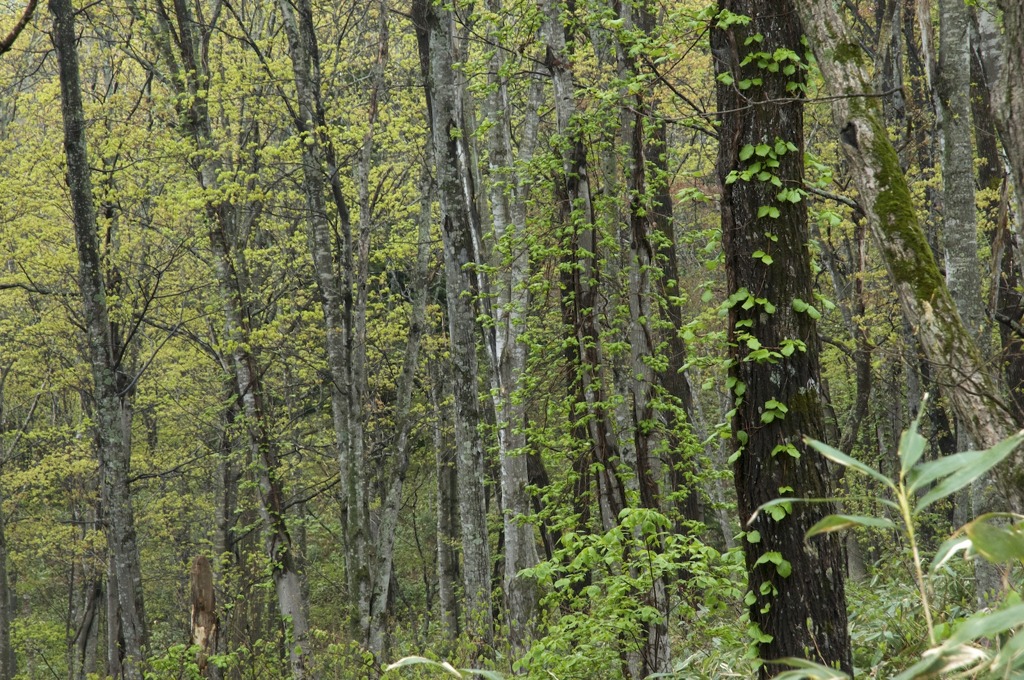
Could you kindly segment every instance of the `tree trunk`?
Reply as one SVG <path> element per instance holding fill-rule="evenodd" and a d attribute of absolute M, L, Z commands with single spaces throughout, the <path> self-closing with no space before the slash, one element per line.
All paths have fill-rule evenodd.
<path fill-rule="evenodd" d="M 796 0 L 803 25 L 833 99 L 833 117 L 872 232 L 910 325 L 915 327 L 925 354 L 936 370 L 937 383 L 943 386 L 961 421 L 979 446 L 990 448 L 1013 430 L 1012 418 L 999 399 L 976 346 L 960 318 L 919 223 L 905 179 L 900 168 L 867 74 L 869 61 L 859 46 L 851 40 L 845 23 L 830 3 Z M 1018 454 L 1001 468 L 1000 483 L 1016 508 L 1024 508 L 1024 455 Z"/>
<path fill-rule="evenodd" d="M 294 120 L 302 143 L 303 185 L 307 210 L 308 240 L 325 321 L 327 360 L 331 383 L 332 416 L 342 481 L 343 529 L 349 590 L 354 606 L 354 630 L 365 644 L 368 640 L 370 626 L 371 570 L 373 559 L 370 549 L 368 496 L 362 422 L 362 372 L 357 369 L 358 360 L 357 335 L 365 335 L 365 296 L 358 311 L 353 300 L 353 278 L 356 273 L 349 211 L 341 190 L 332 142 L 326 133 L 326 117 L 321 97 L 319 48 L 313 25 L 312 9 L 308 0 L 293 2 L 279 1 L 287 34 L 299 108 Z M 324 197 L 326 192 L 325 169 L 329 178 L 340 230 L 341 262 L 336 265 L 329 221 Z M 366 260 L 363 256 L 359 264 L 364 273 Z M 361 280 L 359 290 L 365 290 L 365 280 Z M 364 323 L 357 325 L 356 313 Z M 360 214 L 361 222 L 369 218 Z"/>
<path fill-rule="evenodd" d="M 458 540 L 458 513 L 456 464 L 450 453 L 452 448 L 445 434 L 444 417 L 446 410 L 442 408 L 444 396 L 440 370 L 434 369 L 431 376 L 431 404 L 435 414 L 433 433 L 436 464 L 437 574 L 440 621 L 444 638 L 450 649 L 454 649 L 454 645 L 460 633 L 459 619 L 460 609 L 455 590 L 459 577 L 458 570 L 458 559 L 455 548 Z"/>
<path fill-rule="evenodd" d="M 309 663 L 308 629 L 294 547 L 287 523 L 283 484 L 279 477 L 280 463 L 276 441 L 271 434 L 264 402 L 264 385 L 252 350 L 250 321 L 244 307 L 245 292 L 233 251 L 235 223 L 234 206 L 216 199 L 222 165 L 218 154 L 208 152 L 215 146 L 212 125 L 205 97 L 201 95 L 210 77 L 201 56 L 206 53 L 211 27 L 197 25 L 185 0 L 175 0 L 174 7 L 180 35 L 181 68 L 173 75 L 179 89 L 179 116 L 183 128 L 197 148 L 205 153 L 196 155 L 194 170 L 200 185 L 207 197 L 204 207 L 206 224 L 225 325 L 225 342 L 230 351 L 236 388 L 244 417 L 251 459 L 259 489 L 259 510 L 265 529 L 264 538 L 280 616 L 285 628 L 292 678 L 303 680 Z M 153 35 L 164 58 L 171 58 L 169 30 Z"/>
<path fill-rule="evenodd" d="M 478 393 L 478 362 L 476 354 L 476 318 L 472 298 L 478 291 L 469 268 L 475 250 L 472 239 L 476 191 L 468 166 L 469 158 L 459 95 L 456 86 L 453 68 L 454 17 L 451 12 L 435 6 L 427 0 L 416 0 L 413 7 L 431 131 L 441 216 L 449 332 L 452 355 L 455 438 L 466 610 L 466 627 L 478 655 L 489 655 L 493 640 L 490 574 L 491 561 L 486 518 L 486 498 L 483 444 L 477 428 L 481 421 Z"/>
<path fill-rule="evenodd" d="M 395 447 L 395 460 L 383 501 L 377 541 L 377 558 L 370 601 L 369 649 L 380 660 L 385 650 L 385 639 L 393 573 L 394 546 L 404 482 L 409 465 L 412 446 L 410 436 L 414 422 L 411 415 L 412 395 L 419 360 L 421 341 L 426 325 L 426 308 L 428 292 L 432 207 L 432 185 L 429 171 L 425 167 L 421 184 L 421 203 L 418 224 L 416 268 L 413 277 L 413 300 L 409 320 L 409 330 L 401 373 L 396 386 L 395 420 L 397 432 Z"/>
<path fill-rule="evenodd" d="M 11 642 L 12 609 L 10 605 L 12 600 L 8 572 L 8 551 L 6 535 L 6 519 L 2 511 L 3 501 L 2 489 L 0 489 L 0 678 L 13 678 L 17 670 L 15 654 Z"/>
<path fill-rule="evenodd" d="M 1003 58 L 1001 62 L 1000 84 L 994 108 L 1001 122 L 1000 134 L 1011 171 L 1013 182 L 1018 220 L 1024 220 L 1024 118 L 1020 113 L 1024 108 L 1024 5 L 1016 0 L 997 0 L 996 5 L 1002 10 L 1003 28 Z"/>
<path fill-rule="evenodd" d="M 113 569 L 117 577 L 117 597 L 124 658 L 122 671 L 127 680 L 141 680 L 143 652 L 146 642 L 144 609 L 135 576 L 139 573 L 132 502 L 128 481 L 130 462 L 130 443 L 126 429 L 124 394 L 118 388 L 115 366 L 121 357 L 115 355 L 101 265 L 86 138 L 86 125 L 82 104 L 73 9 L 70 0 L 52 0 L 50 7 L 53 17 L 53 42 L 57 51 L 64 127 L 64 147 L 67 160 L 67 179 L 71 201 L 79 265 L 79 285 L 85 317 L 96 417 L 95 431 L 103 489 L 102 497 L 106 508 L 107 534 Z"/>
<path fill-rule="evenodd" d="M 484 115 L 488 123 L 488 183 L 494 237 L 493 262 L 496 272 L 491 278 L 495 299 L 491 309 L 494 322 L 493 399 L 498 434 L 504 544 L 504 576 L 505 612 L 513 656 L 524 655 L 531 638 L 538 605 L 538 592 L 534 581 L 518 576 L 521 570 L 534 567 L 539 562 L 533 525 L 522 521 L 530 512 L 528 457 L 526 446 L 526 407 L 521 394 L 520 377 L 527 371 L 527 348 L 520 336 L 526 327 L 530 298 L 528 286 L 530 247 L 526 239 L 527 187 L 520 184 L 515 168 L 516 163 L 529 164 L 536 146 L 543 92 L 541 81 L 535 77 L 531 79 L 519 155 L 515 160 L 512 144 L 511 106 L 508 92 L 504 51 L 498 48 L 493 54 L 490 65 L 492 91 L 487 100 Z M 501 15 L 501 2 L 490 0 L 489 9 L 497 16 Z"/>
<path fill-rule="evenodd" d="M 734 470 L 741 524 L 745 528 L 750 614 L 761 658 L 768 662 L 759 672 L 763 679 L 780 670 L 772 660 L 810 655 L 816 661 L 852 672 L 852 658 L 847 626 L 842 545 L 835 534 L 808 542 L 803 537 L 811 526 L 831 511 L 829 504 L 796 504 L 775 517 L 763 511 L 749 521 L 756 508 L 777 497 L 827 498 L 832 496 L 826 461 L 803 444 L 802 437 L 823 438 L 824 430 L 812 281 L 803 180 L 803 104 L 789 84 L 802 82 L 802 69 L 784 73 L 791 60 L 782 58 L 775 71 L 759 68 L 750 52 L 802 51 L 800 26 L 789 0 L 720 0 L 719 9 L 751 17 L 749 25 L 713 30 L 712 47 L 719 79 L 717 90 L 721 122 L 718 173 L 722 188 L 722 229 L 729 294 L 730 386 L 735 397 L 733 436 L 738 445 Z M 741 84 L 757 78 L 763 82 L 741 91 Z M 763 40 L 747 40 L 756 34 Z"/>
<path fill-rule="evenodd" d="M 197 665 L 200 673 L 207 677 L 213 677 L 212 672 L 217 666 L 209 667 L 208 657 L 215 652 L 219 630 L 214 588 L 212 567 L 207 557 L 200 555 L 194 559 L 191 569 L 191 601 L 190 646 L 198 646 Z"/>

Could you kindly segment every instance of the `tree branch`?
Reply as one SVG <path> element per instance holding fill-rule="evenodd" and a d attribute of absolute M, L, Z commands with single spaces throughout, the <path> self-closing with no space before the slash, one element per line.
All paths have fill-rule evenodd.
<path fill-rule="evenodd" d="M 18 37 L 26 26 L 32 15 L 38 3 L 38 0 L 29 0 L 28 4 L 22 14 L 18 21 L 8 34 L 0 42 L 0 55 L 9 51 Z"/>

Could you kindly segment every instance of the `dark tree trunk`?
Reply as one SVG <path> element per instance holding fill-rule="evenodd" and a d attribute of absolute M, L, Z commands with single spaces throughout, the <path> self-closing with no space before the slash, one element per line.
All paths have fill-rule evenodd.
<path fill-rule="evenodd" d="M 52 0 L 50 7 L 53 17 L 53 40 L 58 56 L 68 186 L 71 199 L 79 268 L 79 287 L 82 299 L 92 375 L 96 422 L 95 431 L 103 490 L 112 573 L 116 575 L 116 607 L 123 647 L 122 673 L 127 680 L 142 679 L 143 648 L 146 644 L 145 617 L 137 576 L 139 571 L 132 503 L 128 481 L 130 462 L 130 442 L 128 437 L 125 396 L 117 381 L 117 367 L 120 357 L 115 353 L 102 270 L 86 138 L 86 125 L 82 103 L 74 13 L 70 0 Z"/>
<path fill-rule="evenodd" d="M 815 660 L 851 672 L 852 662 L 847 627 L 842 546 L 836 535 L 804 542 L 805 531 L 832 510 L 827 504 L 796 504 L 779 520 L 764 512 L 748 522 L 757 507 L 780 496 L 820 498 L 832 496 L 826 461 L 803 444 L 802 437 L 822 438 L 824 433 L 816 325 L 809 306 L 813 298 L 805 201 L 780 198 L 780 191 L 800 191 L 803 177 L 803 102 L 786 88 L 789 82 L 801 82 L 803 70 L 784 75 L 785 60 L 774 73 L 757 67 L 757 57 L 740 66 L 749 52 L 785 49 L 802 54 L 800 25 L 790 0 L 720 0 L 719 8 L 752 18 L 750 25 L 712 32 L 712 48 L 720 78 L 717 93 L 721 121 L 718 172 L 722 187 L 722 232 L 731 305 L 729 319 L 731 355 L 730 384 L 737 400 L 732 432 L 740 450 L 734 469 L 741 523 L 748 533 L 745 547 L 751 597 L 750 618 L 765 636 L 758 645 L 762 660 L 810 656 Z M 764 85 L 739 90 L 741 81 L 761 78 Z M 779 670 L 769 663 L 759 673 L 765 678 Z M 757 33 L 764 41 L 744 42 Z"/>

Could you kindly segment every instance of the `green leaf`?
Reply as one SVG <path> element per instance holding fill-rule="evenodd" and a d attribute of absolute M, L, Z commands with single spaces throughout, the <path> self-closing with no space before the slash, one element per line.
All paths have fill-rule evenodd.
<path fill-rule="evenodd" d="M 1016 561 L 1024 560 L 1024 524 L 1019 523 L 1007 526 L 1001 526 L 991 522 L 996 516 L 988 515 L 978 518 L 967 525 L 964 529 L 967 535 L 971 540 L 975 551 L 985 559 L 996 564 L 1002 564 Z"/>
<path fill-rule="evenodd" d="M 968 452 L 948 457 L 953 458 L 959 456 L 962 463 L 955 472 L 940 481 L 927 493 L 919 499 L 915 509 L 915 513 L 919 512 L 935 501 L 946 497 L 965 487 L 983 475 L 1010 455 L 1024 440 L 1024 432 L 1019 432 L 987 450 L 978 452 Z M 926 465 L 932 465 L 940 461 L 936 461 Z"/>
<path fill-rule="evenodd" d="M 918 414 L 907 429 L 901 435 L 899 450 L 899 455 L 901 463 L 901 474 L 905 476 L 918 462 L 926 447 L 927 441 L 918 433 L 920 419 L 925 411 L 928 397 L 926 393 L 922 399 Z M 908 490 L 912 492 L 916 489 L 912 487 Z"/>
<path fill-rule="evenodd" d="M 750 531 L 746 533 L 746 541 L 752 544 L 756 544 L 761 541 L 761 537 L 760 532 L 755 530 L 756 531 Z"/>
<path fill-rule="evenodd" d="M 398 668 L 414 665 L 424 665 L 441 669 L 453 677 L 462 678 L 462 674 L 447 662 L 439 662 L 419 656 L 409 656 L 401 659 L 385 667 L 384 671 L 385 673 Z"/>
<path fill-rule="evenodd" d="M 853 458 L 822 442 L 809 438 L 805 438 L 805 442 L 824 456 L 830 460 L 846 467 L 852 468 L 877 480 L 887 487 L 895 491 L 897 486 L 889 478 L 865 464 Z"/>
<path fill-rule="evenodd" d="M 754 152 L 760 157 L 764 157 L 768 155 L 771 150 L 770 146 L 766 144 L 758 144 Z"/>
<path fill-rule="evenodd" d="M 809 306 L 806 302 L 799 298 L 794 298 L 791 303 L 794 310 L 799 313 L 806 311 Z"/>
<path fill-rule="evenodd" d="M 738 155 L 740 161 L 745 161 L 749 159 L 754 153 L 754 149 L 753 145 L 747 144 L 740 151 Z"/>
<path fill-rule="evenodd" d="M 957 552 L 967 550 L 972 547 L 972 543 L 970 539 L 962 536 L 958 533 L 945 541 L 938 549 L 931 564 L 931 571 L 936 571 Z"/>
<path fill-rule="evenodd" d="M 885 529 L 895 529 L 896 525 L 891 520 L 876 517 L 849 515 L 836 515 L 827 516 L 812 526 L 805 534 L 805 538 L 810 538 L 817 535 L 847 529 L 858 526 Z"/>
<path fill-rule="evenodd" d="M 959 623 L 949 638 L 939 647 L 929 651 L 926 657 L 891 680 L 914 680 L 925 677 L 937 677 L 942 673 L 973 665 L 978 659 L 980 650 L 967 644 L 984 639 L 990 639 L 1024 625 L 1024 604 L 1018 604 L 999 611 L 976 614 Z"/>
<path fill-rule="evenodd" d="M 808 660 L 796 658 L 784 658 L 773 663 L 780 665 L 785 665 L 799 670 L 788 670 L 773 676 L 774 680 L 849 680 L 849 676 L 843 672 Z"/>

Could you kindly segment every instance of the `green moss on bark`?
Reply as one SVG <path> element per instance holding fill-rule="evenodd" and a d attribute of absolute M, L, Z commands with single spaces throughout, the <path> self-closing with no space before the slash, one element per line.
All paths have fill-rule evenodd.
<path fill-rule="evenodd" d="M 944 282 L 920 224 L 896 153 L 888 139 L 887 132 L 875 116 L 868 115 L 873 137 L 868 153 L 872 154 L 877 165 L 877 178 L 879 192 L 874 207 L 882 231 L 887 239 L 897 240 L 901 246 L 901 257 L 890 258 L 890 266 L 896 284 L 908 284 L 919 301 L 933 302 L 937 293 L 944 288 Z"/>

